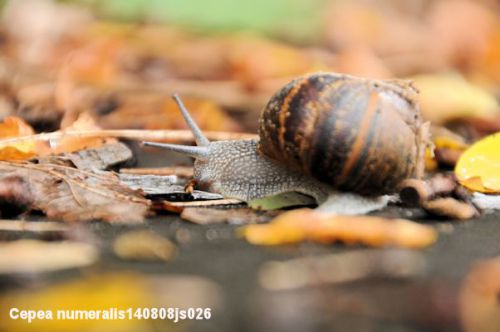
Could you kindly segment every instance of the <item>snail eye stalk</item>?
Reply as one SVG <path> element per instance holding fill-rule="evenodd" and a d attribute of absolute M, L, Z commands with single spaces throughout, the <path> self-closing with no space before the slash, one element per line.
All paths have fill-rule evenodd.
<path fill-rule="evenodd" d="M 211 143 L 205 136 L 194 120 L 191 116 L 178 95 L 173 93 L 172 97 L 176 103 L 192 133 L 198 146 L 207 146 Z"/>
<path fill-rule="evenodd" d="M 176 152 L 193 157 L 197 159 L 207 159 L 209 155 L 209 151 L 208 147 L 210 143 L 189 113 L 180 98 L 177 94 L 173 94 L 172 97 L 176 103 L 183 116 L 195 139 L 197 146 L 180 145 L 163 143 L 149 142 L 145 141 L 141 143 L 145 146 L 156 147 Z"/>

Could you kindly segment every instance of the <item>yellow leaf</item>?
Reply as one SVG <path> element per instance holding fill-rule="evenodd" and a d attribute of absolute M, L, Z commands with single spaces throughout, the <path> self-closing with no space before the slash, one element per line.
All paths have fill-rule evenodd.
<path fill-rule="evenodd" d="M 487 193 L 500 193 L 500 133 L 496 133 L 485 138 L 477 142 L 464 152 L 458 162 L 455 169 L 455 173 L 460 183 L 471 190 Z"/>
<path fill-rule="evenodd" d="M 499 106 L 494 96 L 481 88 L 468 82 L 460 76 L 448 75 L 422 75 L 411 78 L 416 86 L 420 91 L 419 99 L 421 106 L 423 117 L 435 124 L 443 123 L 454 118 L 471 117 L 486 119 L 490 119 L 499 116 Z"/>
<path fill-rule="evenodd" d="M 36 155 L 36 143 L 31 140 L 18 143 L 14 143 L 0 149 L 0 160 L 23 160 L 28 159 Z M 33 129 L 21 119 L 16 117 L 6 117 L 3 122 L 0 123 L 0 139 L 31 135 L 34 134 Z"/>

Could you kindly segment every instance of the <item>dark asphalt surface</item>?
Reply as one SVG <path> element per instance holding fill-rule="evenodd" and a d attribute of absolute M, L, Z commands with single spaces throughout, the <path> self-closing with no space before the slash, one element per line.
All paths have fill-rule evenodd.
<path fill-rule="evenodd" d="M 436 245 L 422 251 L 427 267 L 423 275 L 408 279 L 374 278 L 334 285 L 330 284 L 288 291 L 269 291 L 262 288 L 257 281 L 257 271 L 265 261 L 346 252 L 354 249 L 365 250 L 361 247 L 348 247 L 341 245 L 319 245 L 307 243 L 297 246 L 271 247 L 259 247 L 251 245 L 234 235 L 234 230 L 239 226 L 222 224 L 202 226 L 183 221 L 174 215 L 159 216 L 151 219 L 143 226 L 114 226 L 102 223 L 91 223 L 88 227 L 103 245 L 103 253 L 99 269 L 103 272 L 114 271 L 138 271 L 150 274 L 189 274 L 203 276 L 217 283 L 222 289 L 222 307 L 217 310 L 209 322 L 197 322 L 190 326 L 189 331 L 408 331 L 460 331 L 458 312 L 458 295 L 462 280 L 475 262 L 500 255 L 500 211 L 474 220 L 457 223 L 427 220 L 422 222 L 434 224 L 441 231 Z M 177 243 L 178 253 L 174 259 L 166 263 L 129 262 L 118 259 L 112 252 L 111 243 L 116 236 L 133 228 L 149 228 Z M 1 284 L 4 291 L 19 287 L 33 287 L 29 281 L 15 277 L 4 277 Z M 70 271 L 46 275 L 47 283 L 56 283 L 81 277 L 78 272 Z M 166 159 L 143 155 L 139 166 L 156 166 Z M 403 209 L 389 206 L 381 215 L 401 215 Z M 25 234 L 0 232 L 2 239 L 12 239 L 28 236 Z"/>

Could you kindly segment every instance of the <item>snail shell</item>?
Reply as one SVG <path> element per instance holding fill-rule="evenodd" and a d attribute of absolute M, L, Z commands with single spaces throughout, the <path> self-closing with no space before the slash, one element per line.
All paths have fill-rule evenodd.
<path fill-rule="evenodd" d="M 424 172 L 424 152 L 428 142 L 427 133 L 428 124 L 423 124 L 418 106 L 415 100 L 418 91 L 407 81 L 380 81 L 330 73 L 316 73 L 295 79 L 280 90 L 272 97 L 262 112 L 259 122 L 259 153 L 285 164 L 294 169 L 299 169 L 321 181 L 329 184 L 338 189 L 369 195 L 390 193 L 395 191 L 402 180 L 412 177 L 419 178 Z"/>

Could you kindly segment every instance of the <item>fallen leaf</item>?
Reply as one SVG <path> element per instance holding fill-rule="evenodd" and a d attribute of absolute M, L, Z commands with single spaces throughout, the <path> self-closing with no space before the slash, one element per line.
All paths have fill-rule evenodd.
<path fill-rule="evenodd" d="M 12 162 L 0 161 L 0 172 L 6 175 L 19 177 L 26 180 L 29 185 L 32 196 L 31 209 L 41 210 L 51 218 L 67 221 L 83 221 L 99 219 L 111 222 L 132 223 L 141 222 L 149 207 L 149 201 L 143 198 L 140 194 L 125 186 L 121 185 L 117 176 L 110 172 L 93 173 L 66 166 L 53 164 L 38 164 L 23 162 Z"/>
<path fill-rule="evenodd" d="M 36 240 L 19 240 L 0 244 L 0 274 L 36 273 L 60 270 L 88 266 L 96 262 L 98 258 L 98 253 L 96 248 L 90 244 L 66 241 L 62 242 L 48 242 Z"/>
<path fill-rule="evenodd" d="M 408 220 L 398 219 L 393 220 L 372 216 L 345 216 L 323 213 L 308 209 L 299 209 L 282 214 L 268 224 L 260 225 L 251 225 L 242 229 L 244 237 L 252 244 L 263 245 L 293 244 L 308 240 L 323 243 L 331 243 L 339 241 L 349 244 L 359 243 L 375 247 L 392 246 L 397 246 L 409 248 L 424 248 L 434 243 L 437 237 L 437 233 L 432 227 L 422 225 Z"/>
<path fill-rule="evenodd" d="M 13 143 L 0 148 L 0 160 L 23 160 L 31 158 L 37 154 L 35 141 L 31 140 L 32 141 L 25 141 L 17 143 Z M 6 117 L 2 123 L 0 123 L 0 139 L 22 136 L 30 135 L 34 134 L 33 129 L 21 119 L 16 117 Z"/>
<path fill-rule="evenodd" d="M 140 230 L 138 231 L 129 231 L 117 237 L 113 244 L 113 250 L 116 255 L 122 259 L 135 260 L 160 260 L 167 261 L 175 254 L 176 250 L 175 245 L 167 239 L 149 230 Z"/>
<path fill-rule="evenodd" d="M 462 154 L 455 168 L 455 173 L 460 183 L 464 186 L 471 190 L 486 193 L 500 193 L 500 132 L 486 137 L 475 143 Z"/>
<path fill-rule="evenodd" d="M 129 161 L 133 158 L 133 152 L 123 143 L 117 142 L 115 143 L 109 143 L 105 145 L 64 154 L 64 158 L 68 159 L 78 168 L 82 170 L 94 171 L 99 170 L 107 170 L 111 168 L 125 163 Z"/>
<path fill-rule="evenodd" d="M 453 119 L 467 117 L 473 117 L 487 119 L 491 119 L 498 117 L 500 107 L 494 96 L 481 88 L 468 82 L 460 76 L 446 75 L 419 75 L 411 78 L 416 86 L 420 91 L 419 102 L 421 106 L 422 114 L 425 119 L 430 121 L 434 124 L 441 124 Z"/>
<path fill-rule="evenodd" d="M 101 129 L 96 126 L 94 120 L 86 113 L 82 113 L 78 119 L 70 126 L 64 130 L 52 133 L 48 133 L 49 136 L 48 141 L 54 134 L 56 139 L 50 141 L 50 147 L 45 144 L 44 139 L 38 139 L 46 134 L 35 134 L 32 128 L 21 119 L 14 117 L 7 117 L 0 125 L 0 160 L 24 160 L 32 158 L 36 156 L 44 156 L 50 154 L 70 153 L 80 150 L 99 147 L 107 143 L 117 143 L 115 138 L 95 136 L 79 136 L 78 133 L 92 131 L 97 131 Z M 64 134 L 71 131 L 72 135 L 66 135 Z"/>

